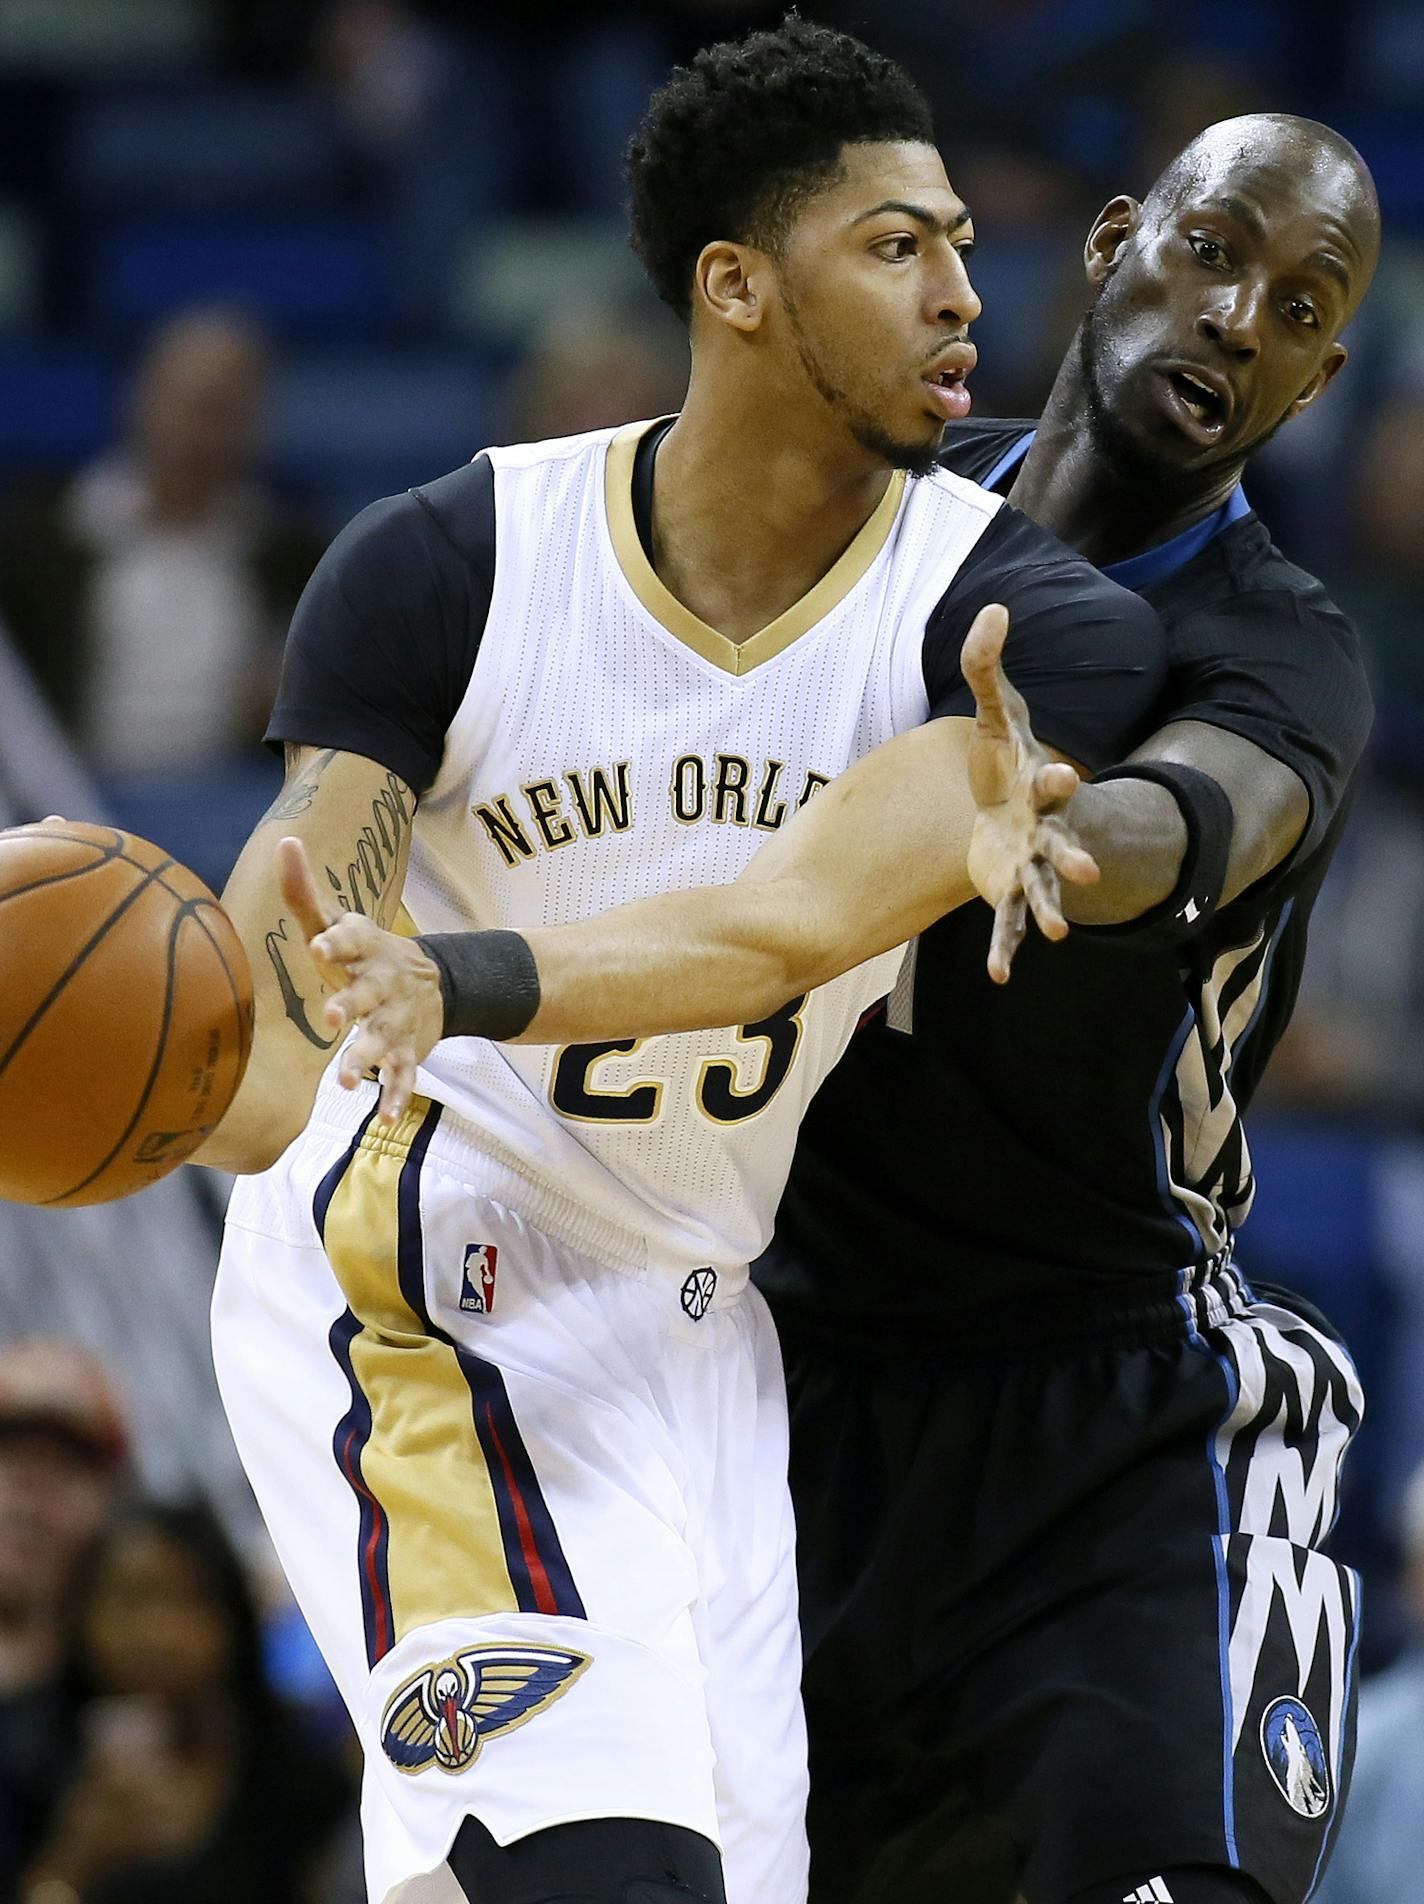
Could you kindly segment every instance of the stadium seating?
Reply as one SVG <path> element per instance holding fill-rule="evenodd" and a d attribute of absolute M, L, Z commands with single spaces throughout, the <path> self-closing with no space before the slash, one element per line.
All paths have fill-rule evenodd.
<path fill-rule="evenodd" d="M 469 459 L 489 441 L 494 424 L 493 383 L 489 365 L 468 353 L 327 352 L 295 358 L 281 370 L 274 395 L 266 460 L 278 477 L 318 496 L 334 526 L 373 499 L 441 474 Z"/>
<path fill-rule="evenodd" d="M 377 225 L 363 218 L 325 214 L 264 219 L 135 218 L 101 232 L 95 251 L 90 289 L 92 321 L 108 334 L 143 331 L 186 305 L 221 304 L 240 306 L 266 322 L 279 336 L 353 337 L 378 333 L 389 311 L 389 291 Z"/>
<path fill-rule="evenodd" d="M 13 342 L 0 343 L 0 471 L 61 470 L 83 461 L 112 440 L 116 392 L 115 368 L 107 358 L 92 349 L 45 343 L 29 344 Z"/>
<path fill-rule="evenodd" d="M 211 217 L 271 208 L 286 213 L 329 204 L 340 184 L 341 146 L 329 117 L 304 94 L 259 88 L 213 87 L 175 91 L 148 88 L 98 96 L 75 107 L 68 134 L 67 185 L 79 203 L 106 213 L 201 212 Z"/>

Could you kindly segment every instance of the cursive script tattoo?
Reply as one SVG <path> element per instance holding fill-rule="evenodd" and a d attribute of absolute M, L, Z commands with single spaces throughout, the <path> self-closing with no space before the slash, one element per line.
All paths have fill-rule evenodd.
<path fill-rule="evenodd" d="M 324 869 L 334 895 L 344 911 L 358 912 L 387 925 L 393 882 L 403 838 L 413 820 L 413 799 L 397 775 L 387 772 L 386 785 L 373 801 L 370 822 L 362 827 L 349 860 L 339 871 L 328 864 Z"/>
<path fill-rule="evenodd" d="M 386 928 L 399 900 L 397 882 L 402 852 L 414 819 L 415 797 L 394 773 L 387 771 L 384 784 L 372 801 L 367 819 L 340 867 L 325 864 L 325 877 L 341 911 L 362 913 Z M 319 982 L 315 1001 L 304 994 L 305 967 L 297 954 L 305 951 L 304 937 L 293 921 L 283 916 L 265 936 L 265 947 L 282 999 L 285 1015 L 305 1040 L 321 1051 L 330 1051 L 338 1041 L 337 1035 L 328 1035 L 315 1009 L 330 988 Z M 313 805 L 324 775 L 339 751 L 288 744 L 286 750 L 287 782 L 265 818 L 270 821 L 290 821 L 308 812 Z"/>

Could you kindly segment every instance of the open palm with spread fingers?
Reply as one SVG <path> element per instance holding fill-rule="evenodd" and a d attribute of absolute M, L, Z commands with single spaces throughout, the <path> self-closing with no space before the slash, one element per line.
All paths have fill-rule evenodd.
<path fill-rule="evenodd" d="M 1090 885 L 1100 877 L 1097 864 L 1077 840 L 1062 814 L 1080 782 L 1076 768 L 1054 757 L 1034 735 L 1026 702 L 1008 679 L 1001 664 L 1009 617 L 1003 608 L 992 604 L 978 614 L 962 648 L 961 669 L 976 701 L 976 724 L 969 757 L 970 787 L 978 810 L 968 853 L 968 870 L 979 893 L 994 909 L 995 917 L 988 962 L 989 975 L 997 984 L 1006 982 L 1030 914 L 1046 939 L 1061 940 L 1069 930 L 1061 908 L 1061 880 Z"/>

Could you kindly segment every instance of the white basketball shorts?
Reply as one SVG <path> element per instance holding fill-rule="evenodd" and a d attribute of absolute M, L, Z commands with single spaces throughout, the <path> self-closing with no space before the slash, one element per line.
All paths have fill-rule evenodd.
<path fill-rule="evenodd" d="M 393 1130 L 375 1123 L 373 1090 L 349 1096 L 324 1089 L 315 1120 L 270 1173 L 240 1182 L 232 1198 L 214 1303 L 215 1364 L 234 1435 L 292 1587 L 347 1702 L 365 1751 L 363 1821 L 372 1904 L 459 1904 L 445 1860 L 463 1817 L 474 1814 L 501 1844 L 563 1822 L 630 1815 L 696 1829 L 722 1846 L 729 1904 L 802 1904 L 806 1894 L 805 1757 L 782 1369 L 771 1322 L 755 1290 L 720 1299 L 714 1275 L 622 1274 L 582 1258 L 471 1188 L 469 1129 L 423 1098 Z"/>

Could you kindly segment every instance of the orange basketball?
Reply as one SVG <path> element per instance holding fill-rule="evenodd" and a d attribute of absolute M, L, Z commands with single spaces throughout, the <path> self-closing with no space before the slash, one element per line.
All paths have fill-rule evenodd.
<path fill-rule="evenodd" d="M 253 1004 L 248 960 L 228 918 L 202 881 L 155 846 L 109 827 L 50 821 L 0 832 L 0 1197 L 29 1204 L 76 1205 L 116 1200 L 165 1176 L 194 1151 L 220 1120 L 237 1089 L 250 1052 Z"/>

